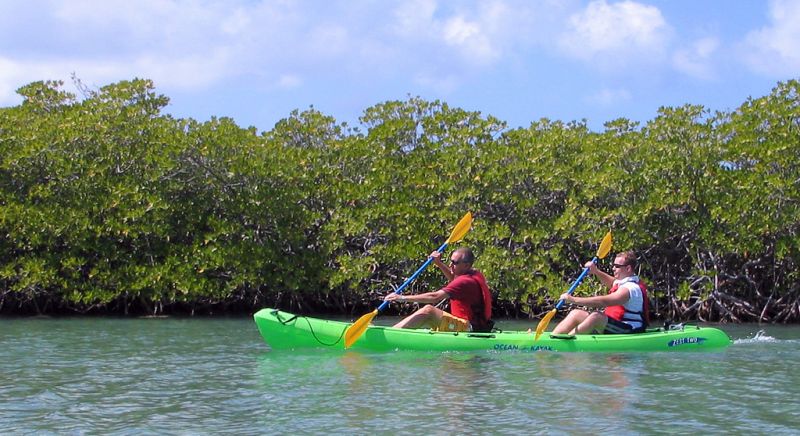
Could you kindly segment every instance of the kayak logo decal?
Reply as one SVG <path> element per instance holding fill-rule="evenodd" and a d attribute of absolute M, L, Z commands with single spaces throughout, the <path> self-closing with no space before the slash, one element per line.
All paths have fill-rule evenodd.
<path fill-rule="evenodd" d="M 511 344 L 494 344 L 494 350 L 499 351 L 521 351 L 525 352 L 546 351 L 553 351 L 553 348 L 550 346 L 542 346 L 538 345 L 522 346 Z"/>
<path fill-rule="evenodd" d="M 668 342 L 668 347 L 674 347 L 689 344 L 701 344 L 706 341 L 706 338 L 698 337 L 686 337 L 672 340 Z"/>

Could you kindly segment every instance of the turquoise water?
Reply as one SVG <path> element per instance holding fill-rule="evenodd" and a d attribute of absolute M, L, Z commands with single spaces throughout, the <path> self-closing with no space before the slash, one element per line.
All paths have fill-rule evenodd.
<path fill-rule="evenodd" d="M 566 434 L 612 432 L 616 434 L 717 433 L 798 434 L 800 427 L 800 326 L 721 326 L 736 342 L 725 351 L 714 353 L 582 354 L 554 353 L 442 353 L 272 352 L 262 341 L 251 319 L 133 319 L 71 318 L 67 319 L 0 319 L 0 429 L 5 433 L 102 434 L 196 434 L 200 433 L 275 434 L 291 433 L 420 434 L 474 433 L 481 434 Z M 536 322 L 505 321 L 499 327 L 507 329 L 535 328 Z"/>

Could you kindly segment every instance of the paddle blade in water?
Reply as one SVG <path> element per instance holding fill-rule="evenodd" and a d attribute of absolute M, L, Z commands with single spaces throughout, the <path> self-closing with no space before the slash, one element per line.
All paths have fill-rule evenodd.
<path fill-rule="evenodd" d="M 345 342 L 345 349 L 349 348 L 354 343 L 359 339 L 373 319 L 378 313 L 377 308 L 373 311 L 364 315 L 357 320 L 349 327 L 347 329 L 344 336 Z"/>
<path fill-rule="evenodd" d="M 553 309 L 544 316 L 537 326 L 535 333 L 535 341 L 537 341 L 549 324 L 549 323 L 556 313 L 558 309 Z"/>
<path fill-rule="evenodd" d="M 446 242 L 448 244 L 460 241 L 464 236 L 470 230 L 473 219 L 471 212 L 467 212 L 457 224 L 454 228 Z"/>
<path fill-rule="evenodd" d="M 600 259 L 604 258 L 610 251 L 612 246 L 612 234 L 610 230 L 604 237 L 599 246 L 597 253 L 597 258 Z"/>

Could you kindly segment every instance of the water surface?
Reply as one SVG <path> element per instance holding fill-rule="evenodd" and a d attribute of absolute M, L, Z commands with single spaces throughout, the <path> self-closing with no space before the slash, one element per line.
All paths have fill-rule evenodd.
<path fill-rule="evenodd" d="M 567 434 L 611 432 L 616 434 L 699 433 L 760 433 L 797 434 L 800 429 L 800 327 L 721 325 L 736 342 L 725 351 L 712 353 L 653 353 L 601 354 L 477 352 L 469 353 L 431 353 L 409 352 L 373 353 L 317 351 L 298 353 L 272 351 L 262 341 L 251 318 L 227 319 L 146 319 L 68 318 L 64 319 L 0 319 L 0 426 L 4 433 L 103 434 L 188 434 L 207 433 L 264 434 L 290 433 L 421 434 L 473 433 L 482 434 Z M 504 321 L 499 326 L 506 329 L 535 328 L 536 322 Z"/>

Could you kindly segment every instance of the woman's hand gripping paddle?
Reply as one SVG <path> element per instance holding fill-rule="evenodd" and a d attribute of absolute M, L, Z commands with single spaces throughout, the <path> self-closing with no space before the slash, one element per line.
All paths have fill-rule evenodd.
<path fill-rule="evenodd" d="M 536 342 L 547 327 L 549 323 L 556 313 L 564 304 L 564 299 L 558 301 L 557 306 L 544 316 L 537 326 L 535 333 L 535 340 Z M 610 251 L 612 244 L 612 234 L 610 230 L 602 240 L 595 256 L 591 261 L 596 264 L 598 260 L 604 258 Z M 582 272 L 569 289 L 567 293 L 571 295 L 580 284 L 588 273 L 589 269 L 588 267 L 584 267 Z"/>
<path fill-rule="evenodd" d="M 375 316 L 388 305 L 389 301 L 384 301 L 380 306 L 373 311 L 364 315 L 357 320 L 345 331 L 344 338 L 345 349 L 349 347 L 358 340 L 365 331 Z M 449 244 L 460 241 L 470 229 L 473 220 L 471 212 L 467 212 L 454 228 L 449 237 L 436 251 L 443 252 Z M 429 257 L 423 265 L 394 292 L 398 295 L 426 269 L 433 259 Z"/>

